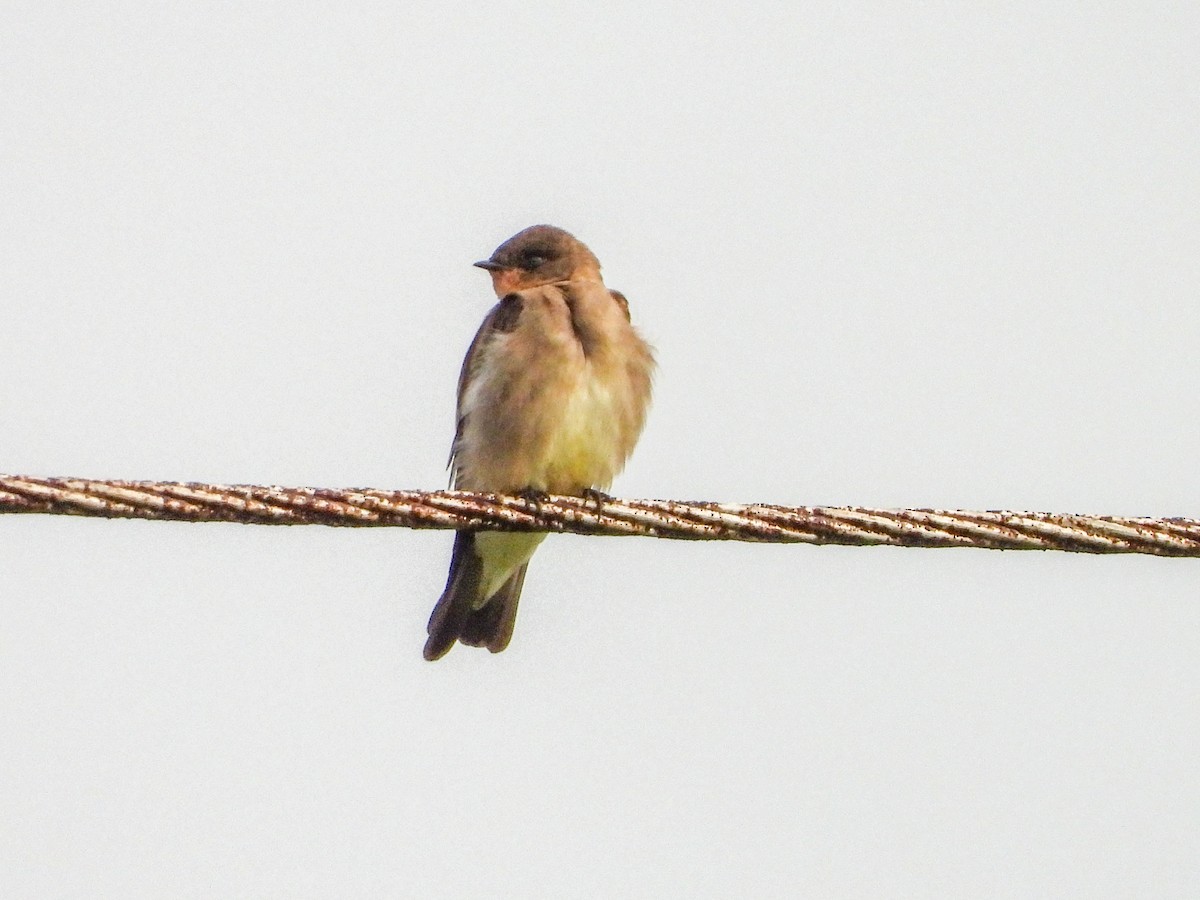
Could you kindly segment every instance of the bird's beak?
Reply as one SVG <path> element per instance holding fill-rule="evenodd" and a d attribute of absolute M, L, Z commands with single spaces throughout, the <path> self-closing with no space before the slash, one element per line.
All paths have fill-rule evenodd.
<path fill-rule="evenodd" d="M 490 272 L 495 272 L 502 271 L 505 267 L 498 264 L 490 260 L 482 260 L 472 264 L 475 266 L 484 269 Z"/>

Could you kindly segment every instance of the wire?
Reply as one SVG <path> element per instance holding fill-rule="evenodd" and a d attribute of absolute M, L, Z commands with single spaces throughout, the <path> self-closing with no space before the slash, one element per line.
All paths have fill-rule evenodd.
<path fill-rule="evenodd" d="M 647 536 L 673 539 L 918 547 L 961 547 L 1200 557 L 1200 520 L 1185 518 L 1149 518 L 1021 512 L 845 507 L 789 507 L 776 505 L 617 499 L 604 496 L 521 496 L 454 491 L 397 491 L 74 479 L 0 475 L 0 513 L 33 513 L 196 522 L 258 524 L 566 532 L 586 535 Z"/>

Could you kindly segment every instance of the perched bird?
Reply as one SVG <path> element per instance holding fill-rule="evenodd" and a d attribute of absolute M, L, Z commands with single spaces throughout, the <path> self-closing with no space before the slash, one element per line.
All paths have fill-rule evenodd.
<path fill-rule="evenodd" d="M 488 313 L 470 345 L 460 373 L 457 396 L 457 429 L 451 453 L 452 485 L 458 489 L 508 493 L 541 492 L 576 495 L 607 488 L 624 465 L 641 432 L 649 403 L 654 366 L 653 351 L 631 325 L 626 297 L 604 286 L 597 257 L 570 233 L 552 226 L 535 224 L 502 243 L 488 259 L 474 264 L 490 273 L 499 303 Z M 509 645 L 528 561 L 546 534 L 459 531 L 456 535 L 446 587 L 432 612 L 423 656 L 428 660 L 440 659 L 457 641 L 499 652 Z"/>

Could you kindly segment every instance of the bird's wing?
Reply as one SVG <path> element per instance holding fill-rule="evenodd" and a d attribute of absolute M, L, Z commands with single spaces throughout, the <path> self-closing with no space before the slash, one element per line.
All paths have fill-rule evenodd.
<path fill-rule="evenodd" d="M 448 462 L 452 483 L 456 480 L 455 459 L 466 417 L 463 410 L 463 403 L 466 392 L 486 352 L 489 343 L 494 334 L 510 332 L 516 328 L 522 312 L 523 300 L 520 292 L 507 295 L 488 312 L 472 341 L 463 362 L 458 381 L 456 405 L 456 431 Z"/>
<path fill-rule="evenodd" d="M 613 289 L 609 289 L 609 294 L 617 303 L 623 311 L 626 319 L 631 322 L 629 303 L 625 295 L 620 291 Z"/>

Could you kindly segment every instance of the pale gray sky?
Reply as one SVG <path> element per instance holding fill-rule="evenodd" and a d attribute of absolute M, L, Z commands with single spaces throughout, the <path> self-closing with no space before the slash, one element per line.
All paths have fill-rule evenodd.
<path fill-rule="evenodd" d="M 490 300 L 486 276 L 469 265 L 519 228 L 542 220 L 570 228 L 593 247 L 659 353 L 661 372 L 649 427 L 615 494 L 724 500 L 1189 515 L 1200 512 L 1197 344 L 1200 338 L 1200 6 L 1164 3 L 1036 4 L 150 4 L 6 4 L 0 40 L 0 470 L 28 474 L 419 488 L 444 486 L 458 364 Z M 1200 894 L 1200 567 L 1195 561 L 962 551 L 737 546 L 556 537 L 531 565 L 513 645 L 499 657 L 460 648 L 435 665 L 420 659 L 426 618 L 446 575 L 450 534 L 0 518 L 0 893 L 7 897 L 734 897 L 1194 897 Z"/>

